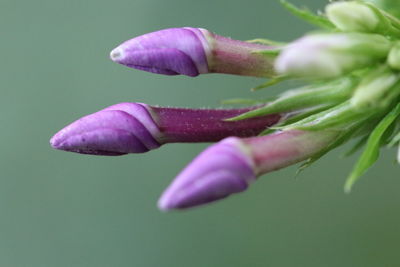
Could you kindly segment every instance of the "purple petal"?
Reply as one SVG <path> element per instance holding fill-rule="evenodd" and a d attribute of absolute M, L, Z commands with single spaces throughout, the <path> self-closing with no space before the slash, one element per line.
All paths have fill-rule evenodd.
<path fill-rule="evenodd" d="M 131 103 L 130 108 L 137 111 L 142 109 L 142 115 L 139 111 L 135 116 L 121 110 L 113 110 L 111 106 L 109 108 L 84 117 L 72 123 L 53 136 L 50 142 L 53 148 L 85 154 L 104 155 L 120 155 L 130 153 L 143 153 L 160 146 L 160 144 L 155 138 L 146 126 L 154 127 L 154 121 L 146 121 L 146 116 L 150 116 L 145 108 L 139 104 Z M 125 105 L 126 109 L 126 102 L 120 106 Z"/>
<path fill-rule="evenodd" d="M 171 28 L 150 33 L 134 38 L 123 43 L 112 51 L 110 54 L 111 59 L 116 62 L 125 65 L 129 67 L 160 74 L 173 75 L 181 74 L 189 76 L 196 76 L 202 73 L 208 73 L 207 58 L 205 50 L 207 44 L 200 30 L 193 28 Z"/>
<path fill-rule="evenodd" d="M 255 178 L 251 160 L 244 151 L 240 142 L 240 139 L 232 137 L 212 146 L 203 152 L 190 163 L 176 178 L 163 194 L 160 199 L 158 205 L 161 210 L 180 209 L 196 206 L 224 198 L 232 194 L 244 191 Z"/>

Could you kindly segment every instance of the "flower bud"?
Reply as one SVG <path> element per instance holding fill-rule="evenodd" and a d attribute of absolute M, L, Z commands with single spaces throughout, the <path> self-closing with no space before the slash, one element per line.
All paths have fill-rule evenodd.
<path fill-rule="evenodd" d="M 57 149 L 86 154 L 103 155 L 121 155 L 129 153 L 142 153 L 157 148 L 163 144 L 177 142 L 207 142 L 218 141 L 229 136 L 247 137 L 257 135 L 266 128 L 278 122 L 282 116 L 278 114 L 274 114 L 258 118 L 249 119 L 238 122 L 228 122 L 223 120 L 243 113 L 255 108 L 229 109 L 194 109 L 174 108 L 154 107 L 141 103 L 121 103 L 107 108 L 77 120 L 60 131 L 50 140 L 51 146 Z"/>
<path fill-rule="evenodd" d="M 156 124 L 149 111 L 149 107 L 145 104 L 137 103 L 124 103 L 112 106 L 90 115 L 84 117 L 72 123 L 54 135 L 50 141 L 51 146 L 57 149 L 85 154 L 102 155 L 121 155 L 129 153 L 143 153 L 160 146 L 159 140 L 161 134 Z"/>
<path fill-rule="evenodd" d="M 338 137 L 339 131 L 329 131 L 311 132 L 295 130 L 289 130 L 265 136 L 242 139 L 230 137 L 208 148 L 192 161 L 176 178 L 161 196 L 158 205 L 161 210 L 182 209 L 204 204 L 224 198 L 232 194 L 244 191 L 254 181 L 256 177 L 271 171 L 279 169 L 304 160 L 323 150 Z"/>
<path fill-rule="evenodd" d="M 386 11 L 384 12 L 388 12 L 396 17 L 400 17 L 400 12 L 398 6 L 399 3 L 398 0 L 364 0 L 364 1 L 373 3 L 373 4 L 382 9 Z"/>
<path fill-rule="evenodd" d="M 247 148 L 244 146 L 239 138 L 230 137 L 204 151 L 176 177 L 174 181 L 166 190 L 161 197 L 158 203 L 158 207 L 162 210 L 179 209 L 187 208 L 204 204 L 229 196 L 231 194 L 241 192 L 245 190 L 251 182 L 255 181 L 255 175 L 253 163 L 251 158 L 247 153 Z"/>
<path fill-rule="evenodd" d="M 331 78 L 339 76 L 352 71 L 358 68 L 362 68 L 385 58 L 391 47 L 391 42 L 384 37 L 376 34 L 352 33 L 336 33 L 332 34 L 318 34 L 306 36 L 288 45 L 282 52 L 277 59 L 275 65 L 277 71 L 282 74 L 298 77 L 313 78 Z"/>
<path fill-rule="evenodd" d="M 352 106 L 358 110 L 377 108 L 383 108 L 390 104 L 392 99 L 398 95 L 397 90 L 399 89 L 395 85 L 399 83 L 400 75 L 397 73 L 392 71 L 389 67 L 385 66 L 381 66 L 381 67 L 371 72 L 367 75 L 363 79 L 356 89 L 352 97 L 350 102 Z"/>
<path fill-rule="evenodd" d="M 361 2 L 352 1 L 348 1 L 344 2 L 341 1 L 332 3 L 326 6 L 326 13 L 330 21 L 338 28 L 343 31 L 373 32 L 377 32 L 378 28 L 383 23 L 387 22 L 381 20 L 385 18 L 379 15 L 368 5 Z"/>
<path fill-rule="evenodd" d="M 389 66 L 393 69 L 398 70 L 400 70 L 400 42 L 396 42 L 391 49 L 389 53 L 387 62 Z"/>
<path fill-rule="evenodd" d="M 123 43 L 110 52 L 110 56 L 112 60 L 123 65 L 133 68 L 155 73 L 169 75 L 177 75 L 181 74 L 194 77 L 200 74 L 209 73 L 223 73 L 252 76 L 269 76 L 273 75 L 273 57 L 254 52 L 272 49 L 267 46 L 234 40 L 214 34 L 205 29 L 185 27 L 187 28 L 174 28 L 166 29 L 146 34 L 129 40 Z"/>

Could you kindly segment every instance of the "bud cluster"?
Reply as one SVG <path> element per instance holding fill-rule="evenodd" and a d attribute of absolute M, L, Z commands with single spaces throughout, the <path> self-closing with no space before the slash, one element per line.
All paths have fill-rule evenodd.
<path fill-rule="evenodd" d="M 160 107 L 139 103 L 122 103 L 114 105 L 79 119 L 58 132 L 50 141 L 53 148 L 80 153 L 112 156 L 147 152 L 168 143 L 185 142 L 217 142 L 199 155 L 181 172 L 161 196 L 158 205 L 161 210 L 182 209 L 205 204 L 245 190 L 261 175 L 303 161 L 302 170 L 328 152 L 354 138 L 361 139 L 356 148 L 365 145 L 365 150 L 345 184 L 346 191 L 350 190 L 354 182 L 377 160 L 380 147 L 400 145 L 400 20 L 371 1 L 337 1 L 327 5 L 324 14 L 314 15 L 284 2 L 285 6 L 296 15 L 323 28 L 323 32 L 313 33 L 287 44 L 260 39 L 251 42 L 240 41 L 221 36 L 201 28 L 171 28 L 150 33 L 128 40 L 110 52 L 110 56 L 113 61 L 128 67 L 158 74 L 195 76 L 208 73 L 220 73 L 270 78 L 268 82 L 258 88 L 265 87 L 286 79 L 303 79 L 310 84 L 297 88 L 293 88 L 268 101 L 261 100 L 247 101 L 255 104 L 247 107 L 231 109 L 197 109 Z"/>

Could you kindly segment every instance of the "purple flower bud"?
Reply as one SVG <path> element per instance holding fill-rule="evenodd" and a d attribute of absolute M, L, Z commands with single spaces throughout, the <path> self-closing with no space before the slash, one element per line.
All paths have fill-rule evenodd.
<path fill-rule="evenodd" d="M 228 122 L 223 120 L 251 110 L 253 108 L 237 109 L 191 109 L 154 107 L 140 103 L 121 103 L 107 108 L 77 120 L 60 131 L 50 141 L 53 148 L 85 154 L 104 155 L 120 155 L 130 153 L 142 153 L 157 148 L 163 144 L 177 142 L 209 142 L 218 141 L 228 136 L 234 136 L 245 137 L 257 135 L 266 128 L 278 122 L 282 116 L 278 114 L 234 122 Z"/>
<path fill-rule="evenodd" d="M 121 155 L 129 153 L 142 153 L 161 146 L 157 140 L 161 134 L 149 111 L 149 107 L 145 104 L 137 103 L 122 103 L 107 108 L 93 114 L 84 117 L 72 123 L 57 133 L 50 141 L 52 148 L 85 154 L 104 155 Z"/>
<path fill-rule="evenodd" d="M 251 182 L 256 180 L 252 158 L 246 153 L 246 149 L 239 138 L 230 137 L 217 144 L 212 146 L 195 158 L 193 162 L 182 171 L 163 194 L 158 203 L 160 210 L 180 209 L 192 207 L 214 201 L 245 190 Z"/>
<path fill-rule="evenodd" d="M 271 171 L 285 167 L 304 160 L 319 152 L 336 139 L 339 133 L 335 131 L 309 132 L 297 130 L 289 130 L 265 136 L 242 139 L 236 138 L 228 138 L 208 148 L 197 157 L 182 171 L 165 191 L 159 201 L 158 205 L 161 210 L 181 209 L 188 208 L 204 204 L 224 198 L 232 194 L 244 191 L 251 182 L 255 181 L 256 177 Z"/>
<path fill-rule="evenodd" d="M 204 29 L 187 27 L 185 28 L 174 28 L 166 29 L 146 34 L 129 40 L 123 43 L 115 49 L 111 51 L 110 56 L 113 61 L 132 68 L 160 74 L 171 75 L 177 75 L 181 74 L 194 77 L 200 74 L 216 72 L 217 73 L 223 73 L 253 76 L 265 76 L 270 77 L 273 73 L 273 56 L 269 56 L 253 53 L 262 50 L 268 50 L 272 47 L 240 41 L 239 41 L 216 35 Z"/>

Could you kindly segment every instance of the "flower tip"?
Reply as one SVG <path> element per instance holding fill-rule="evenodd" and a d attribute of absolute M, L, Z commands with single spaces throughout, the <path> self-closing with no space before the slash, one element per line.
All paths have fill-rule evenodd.
<path fill-rule="evenodd" d="M 50 140 L 49 142 L 51 147 L 55 149 L 59 149 L 60 145 L 61 141 L 60 143 L 60 137 L 59 139 L 58 134 L 55 134 Z"/>
<path fill-rule="evenodd" d="M 169 201 L 169 199 L 161 197 L 157 203 L 157 206 L 160 211 L 164 212 L 168 212 L 177 208 L 177 206 L 171 204 L 173 203 Z"/>
<path fill-rule="evenodd" d="M 112 156 L 123 155 L 130 152 L 123 149 L 123 146 L 128 146 L 128 144 L 132 150 L 132 142 L 131 137 L 125 133 L 109 129 L 105 130 L 94 130 L 94 131 L 77 134 L 71 134 L 71 128 L 66 127 L 51 138 L 50 144 L 54 149 L 85 154 Z M 134 150 L 138 153 L 148 151 L 142 145 L 136 142 Z M 107 139 L 107 141 L 101 140 L 102 138 Z"/>
<path fill-rule="evenodd" d="M 118 47 L 114 49 L 110 52 L 110 59 L 113 61 L 118 63 L 121 59 L 123 56 L 123 52 L 121 48 L 119 47 Z"/>

